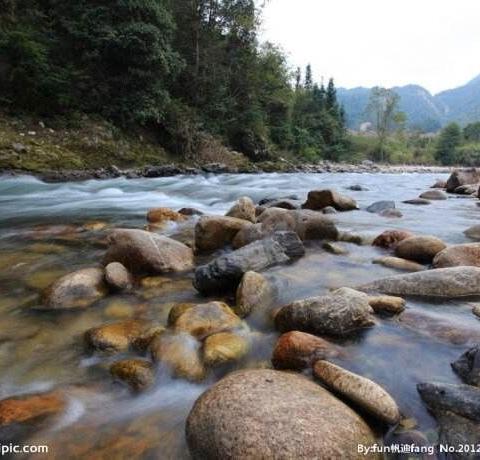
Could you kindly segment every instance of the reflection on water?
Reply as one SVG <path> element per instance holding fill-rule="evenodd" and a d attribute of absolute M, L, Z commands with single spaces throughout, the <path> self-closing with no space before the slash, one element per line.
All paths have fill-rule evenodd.
<path fill-rule="evenodd" d="M 82 336 L 87 329 L 110 321 L 133 318 L 166 323 L 170 308 L 177 302 L 203 302 L 191 285 L 191 273 L 179 278 L 163 277 L 145 284 L 131 295 L 110 296 L 85 311 L 62 313 L 41 312 L 35 308 L 40 304 L 39 292 L 64 273 L 100 263 L 104 251 L 106 234 L 114 226 L 144 227 L 146 210 L 159 206 L 175 208 L 193 207 L 210 214 L 224 213 L 239 196 L 247 195 L 258 201 L 263 198 L 296 195 L 302 200 L 309 190 L 320 187 L 333 187 L 354 197 L 362 208 L 377 200 L 395 200 L 404 217 L 400 219 L 383 218 L 360 210 L 335 216 L 341 229 L 373 235 L 390 228 L 408 229 L 415 232 L 435 235 L 450 243 L 466 242 L 463 230 L 476 223 L 480 210 L 473 200 L 453 198 L 423 207 L 401 204 L 403 200 L 416 197 L 434 183 L 439 175 L 299 174 L 264 174 L 260 175 L 229 175 L 130 180 L 120 179 L 62 184 L 45 184 L 31 177 L 0 179 L 0 397 L 47 390 L 61 385 L 65 387 L 69 398 L 66 411 L 57 422 L 32 438 L 50 444 L 50 458 L 185 458 L 184 421 L 195 399 L 218 378 L 235 367 L 267 367 L 276 336 L 269 314 L 248 319 L 250 327 L 251 353 L 239 363 L 210 375 L 202 385 L 172 379 L 166 374 L 159 375 L 154 389 L 134 397 L 122 387 L 112 383 L 108 373 L 109 356 L 90 356 L 84 349 Z M 425 409 L 415 389 L 416 382 L 427 380 L 458 382 L 449 366 L 480 333 L 479 321 L 471 314 L 471 301 L 430 302 L 410 299 L 404 319 L 378 318 L 376 327 L 341 343 L 345 352 L 337 359 L 338 363 L 385 386 L 398 402 L 403 414 L 416 420 L 419 428 L 433 440 L 435 424 Z M 372 260 L 383 254 L 381 249 L 344 243 L 350 254 L 339 256 L 326 253 L 318 242 L 309 242 L 305 257 L 288 266 L 271 268 L 267 273 L 278 289 L 278 297 L 273 308 L 297 299 L 322 294 L 333 288 L 359 285 L 393 273 L 391 269 L 372 264 Z M 175 225 L 168 226 L 164 232 L 189 238 L 192 222 L 181 228 Z M 355 192 L 345 189 L 354 184 L 365 185 L 370 191 Z"/>

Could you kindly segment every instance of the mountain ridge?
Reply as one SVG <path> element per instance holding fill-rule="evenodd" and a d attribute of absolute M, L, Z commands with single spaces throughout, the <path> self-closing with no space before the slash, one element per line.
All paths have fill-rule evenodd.
<path fill-rule="evenodd" d="M 480 120 L 480 74 L 464 85 L 455 88 L 442 91 L 434 95 L 427 89 L 417 84 L 409 84 L 392 88 L 400 97 L 399 109 L 407 114 L 407 128 L 412 129 L 417 129 L 428 132 L 435 132 L 447 123 L 455 121 L 463 125 Z M 371 121 L 365 112 L 372 89 L 360 86 L 352 89 L 338 88 L 338 98 L 345 108 L 348 127 L 352 129 L 358 129 L 362 123 Z"/>

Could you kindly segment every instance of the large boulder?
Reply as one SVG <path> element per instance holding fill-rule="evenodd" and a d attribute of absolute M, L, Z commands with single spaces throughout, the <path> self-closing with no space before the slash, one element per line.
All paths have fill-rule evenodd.
<path fill-rule="evenodd" d="M 411 232 L 400 230 L 387 230 L 375 238 L 372 244 L 374 246 L 383 248 L 387 249 L 394 248 L 402 241 L 413 236 Z"/>
<path fill-rule="evenodd" d="M 272 355 L 272 364 L 276 369 L 291 370 L 300 370 L 311 367 L 318 360 L 330 358 L 338 356 L 340 353 L 339 349 L 336 345 L 321 338 L 310 334 L 298 331 L 292 331 L 281 335 L 277 342 Z"/>
<path fill-rule="evenodd" d="M 310 191 L 306 202 L 304 204 L 302 208 L 314 210 L 321 210 L 330 206 L 339 211 L 346 211 L 358 209 L 356 201 L 348 196 L 342 195 L 334 190 L 328 189 L 323 190 L 318 190 Z"/>
<path fill-rule="evenodd" d="M 233 217 L 223 216 L 207 216 L 200 218 L 195 227 L 195 247 L 198 252 L 209 252 L 221 249 L 226 245 L 231 244 L 237 233 L 243 228 L 252 225 L 252 223 L 246 220 Z"/>
<path fill-rule="evenodd" d="M 104 270 L 99 268 L 88 268 L 73 272 L 62 277 L 57 280 L 46 289 L 43 294 L 43 308 L 54 310 L 66 310 L 84 308 L 88 307 L 108 294 L 108 288 L 104 279 Z"/>
<path fill-rule="evenodd" d="M 186 309 L 183 313 L 178 316 L 172 325 L 176 332 L 185 332 L 201 340 L 213 334 L 224 331 L 230 331 L 242 326 L 242 322 L 238 316 L 231 310 L 229 306 L 221 302 L 209 302 L 209 303 L 197 305 Z"/>
<path fill-rule="evenodd" d="M 431 236 L 413 236 L 402 241 L 395 247 L 395 255 L 400 258 L 411 260 L 422 263 L 431 263 L 436 255 L 441 251 L 446 248 L 446 244 L 438 238 Z"/>
<path fill-rule="evenodd" d="M 104 259 L 104 264 L 107 265 L 112 262 L 121 262 L 131 273 L 158 273 L 179 272 L 191 270 L 194 266 L 192 249 L 181 243 L 165 236 L 156 234 L 141 230 L 133 229 L 121 229 L 113 231 L 108 240 L 109 246 Z"/>
<path fill-rule="evenodd" d="M 338 366 L 327 361 L 317 361 L 313 368 L 314 375 L 325 385 L 336 393 L 342 395 L 346 399 L 354 403 L 381 421 L 391 425 L 396 424 L 400 418 L 400 412 L 396 403 L 389 393 L 376 383 L 366 378 L 348 371 Z"/>
<path fill-rule="evenodd" d="M 232 207 L 227 213 L 226 216 L 231 217 L 242 219 L 254 223 L 256 222 L 256 207 L 253 201 L 248 197 L 241 197 Z"/>
<path fill-rule="evenodd" d="M 260 271 L 272 266 L 289 262 L 304 255 L 305 249 L 297 234 L 292 232 L 277 232 L 270 237 L 253 243 L 217 258 L 208 264 L 197 268 L 195 272 L 194 287 L 203 294 L 215 293 L 235 290 L 244 274 L 248 271 Z"/>
<path fill-rule="evenodd" d="M 249 271 L 244 274 L 236 292 L 236 305 L 234 309 L 237 315 L 243 318 L 248 316 L 255 310 L 264 310 L 271 306 L 273 302 L 275 294 L 275 288 L 265 276 L 259 273 L 253 271 Z"/>
<path fill-rule="evenodd" d="M 313 333 L 318 335 L 345 336 L 353 332 L 370 327 L 375 324 L 371 315 L 374 311 L 369 304 L 367 295 L 349 288 L 342 288 L 328 295 L 297 301 L 280 309 L 275 318 L 276 328 L 282 332 L 296 330 Z"/>
<path fill-rule="evenodd" d="M 270 370 L 247 370 L 229 374 L 200 397 L 189 414 L 186 425 L 186 434 L 188 446 L 193 459 L 210 460 L 223 458 L 248 459 L 281 458 L 285 459 L 340 458 L 346 460 L 358 458 L 358 445 L 373 445 L 376 441 L 376 436 L 361 417 L 350 408 L 320 386 L 300 375 Z M 371 458 L 380 458 L 373 454 Z"/>
<path fill-rule="evenodd" d="M 446 188 L 447 192 L 452 193 L 459 187 L 464 185 L 475 184 L 480 183 L 480 171 L 475 168 L 469 168 L 467 169 L 455 170 L 448 179 L 446 184 Z"/>
<path fill-rule="evenodd" d="M 205 379 L 206 371 L 202 361 L 200 353 L 201 345 L 196 339 L 187 333 L 174 333 L 166 332 L 154 338 L 149 347 L 153 361 L 167 369 L 174 377 L 186 379 L 195 382 Z"/>
<path fill-rule="evenodd" d="M 480 295 L 480 268 L 476 267 L 454 267 L 452 268 L 436 269 L 413 273 L 397 275 L 381 279 L 359 287 L 360 290 L 368 292 L 378 292 L 400 296 L 419 296 L 449 298 Z"/>
<path fill-rule="evenodd" d="M 438 253 L 435 257 L 432 265 L 437 268 L 443 268 L 459 266 L 475 266 L 480 267 L 480 243 L 472 243 L 470 244 L 463 244 L 450 246 Z"/>

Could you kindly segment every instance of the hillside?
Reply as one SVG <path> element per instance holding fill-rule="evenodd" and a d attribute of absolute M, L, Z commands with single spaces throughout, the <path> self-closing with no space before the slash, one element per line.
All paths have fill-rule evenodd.
<path fill-rule="evenodd" d="M 418 85 L 409 85 L 393 88 L 400 97 L 400 109 L 406 113 L 408 118 L 408 128 L 413 129 L 420 129 L 427 132 L 434 132 L 449 122 L 456 121 L 463 125 L 480 120 L 480 75 L 465 85 L 433 95 L 426 89 Z M 346 89 L 342 88 L 338 89 L 338 96 L 346 111 L 348 126 L 352 129 L 358 129 L 362 122 L 369 121 L 365 111 L 368 104 L 370 88 L 361 88 Z"/>

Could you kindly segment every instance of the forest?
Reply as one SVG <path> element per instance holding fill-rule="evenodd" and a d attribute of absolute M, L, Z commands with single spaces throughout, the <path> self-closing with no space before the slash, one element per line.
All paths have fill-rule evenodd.
<path fill-rule="evenodd" d="M 98 116 L 129 132 L 148 131 L 162 146 L 182 159 L 195 159 L 199 144 L 211 137 L 218 139 L 226 146 L 245 155 L 252 161 L 262 161 L 274 158 L 284 152 L 309 161 L 345 159 L 349 149 L 343 109 L 338 105 L 334 80 L 315 83 L 310 66 L 292 71 L 282 50 L 270 43 L 260 43 L 261 10 L 253 0 L 101 0 L 97 1 L 31 0 L 0 0 L 0 105 L 11 115 L 29 114 L 47 118 L 74 117 L 83 114 Z"/>

